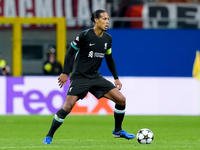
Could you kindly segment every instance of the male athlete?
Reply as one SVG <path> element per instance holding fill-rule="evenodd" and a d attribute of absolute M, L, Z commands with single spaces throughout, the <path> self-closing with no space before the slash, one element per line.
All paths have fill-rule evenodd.
<path fill-rule="evenodd" d="M 43 141 L 44 144 L 51 144 L 55 132 L 63 122 L 65 118 L 71 111 L 77 101 L 84 98 L 90 91 L 95 97 L 99 99 L 103 97 L 107 98 L 115 102 L 114 116 L 115 122 L 115 127 L 113 131 L 113 137 L 121 137 L 127 139 L 131 139 L 135 138 L 135 135 L 127 133 L 126 131 L 122 130 L 122 122 L 124 117 L 126 100 L 119 90 L 121 89 L 122 85 L 118 77 L 114 61 L 112 55 L 111 45 L 112 43 L 112 37 L 105 32 L 108 28 L 109 21 L 109 17 L 107 13 L 103 10 L 96 10 L 92 15 L 91 19 L 96 25 L 92 28 L 81 32 L 79 36 L 75 40 L 71 42 L 71 45 L 68 50 L 65 56 L 63 72 L 58 79 L 58 81 L 60 88 L 65 84 L 71 72 L 70 66 L 71 58 L 76 53 L 74 60 L 74 66 L 73 64 L 72 74 L 70 78 L 70 84 L 65 101 L 62 107 L 55 115 L 50 129 Z M 101 76 L 98 70 L 105 55 L 105 57 L 108 67 L 112 74 L 115 80 L 115 87 L 112 83 Z"/>

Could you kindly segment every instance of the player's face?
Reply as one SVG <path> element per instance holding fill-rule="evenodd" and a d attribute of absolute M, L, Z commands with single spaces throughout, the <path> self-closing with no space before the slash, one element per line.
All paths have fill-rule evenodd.
<path fill-rule="evenodd" d="M 106 31 L 108 29 L 109 19 L 109 14 L 108 16 L 107 12 L 102 12 L 104 13 L 100 13 L 100 18 L 96 20 L 96 24 L 101 30 Z"/>

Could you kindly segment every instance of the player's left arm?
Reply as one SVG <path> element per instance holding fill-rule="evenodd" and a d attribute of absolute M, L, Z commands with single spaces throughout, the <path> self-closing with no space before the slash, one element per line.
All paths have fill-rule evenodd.
<path fill-rule="evenodd" d="M 113 76 L 115 80 L 115 86 L 120 90 L 122 86 L 122 85 L 118 77 L 116 66 L 112 55 L 111 49 L 112 48 L 108 49 L 105 55 L 106 62 L 109 69 Z"/>

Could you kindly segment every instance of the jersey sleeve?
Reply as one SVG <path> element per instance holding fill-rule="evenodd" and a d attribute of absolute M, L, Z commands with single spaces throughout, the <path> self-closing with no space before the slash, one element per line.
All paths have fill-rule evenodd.
<path fill-rule="evenodd" d="M 108 45 L 108 48 L 105 54 L 108 55 L 112 53 L 112 47 L 111 49 L 112 45 L 112 38 L 110 36 L 110 41 Z"/>
<path fill-rule="evenodd" d="M 80 47 L 81 46 L 82 38 L 83 33 L 82 32 L 79 34 L 80 35 L 76 37 L 74 41 L 71 42 L 71 44 L 66 53 L 64 62 L 63 73 L 69 75 L 71 73 L 72 69 L 72 64 L 74 55 L 76 54 Z"/>
<path fill-rule="evenodd" d="M 81 48 L 81 43 L 83 43 L 83 40 L 84 32 L 82 32 L 75 38 L 76 39 L 71 42 L 71 46 L 76 50 L 79 50 L 80 46 Z"/>
<path fill-rule="evenodd" d="M 118 79 L 118 76 L 115 64 L 112 54 L 112 47 L 111 49 L 112 43 L 112 39 L 110 35 L 110 41 L 108 45 L 108 48 L 105 54 L 106 54 L 105 57 L 107 65 L 114 78 L 114 79 Z"/>

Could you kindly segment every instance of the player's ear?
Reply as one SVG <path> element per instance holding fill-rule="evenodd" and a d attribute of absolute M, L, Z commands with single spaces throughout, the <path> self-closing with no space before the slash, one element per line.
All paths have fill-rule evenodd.
<path fill-rule="evenodd" d="M 94 20 L 96 24 L 98 22 L 98 18 L 96 18 Z"/>

